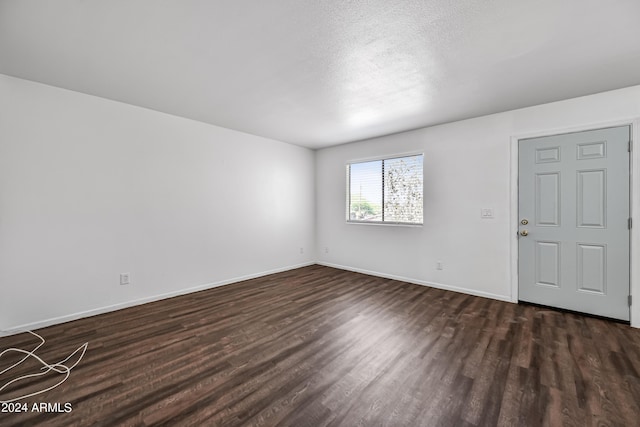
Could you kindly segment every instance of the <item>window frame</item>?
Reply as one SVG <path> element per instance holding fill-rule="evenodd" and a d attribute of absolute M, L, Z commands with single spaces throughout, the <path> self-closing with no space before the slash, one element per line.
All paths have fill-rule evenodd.
<path fill-rule="evenodd" d="M 346 224 L 363 225 L 388 226 L 415 227 L 423 227 L 424 223 L 424 165 L 425 157 L 424 152 L 412 152 L 408 153 L 404 153 L 375 157 L 350 160 L 345 163 L 346 181 Z M 351 220 L 351 180 L 350 169 L 351 165 L 355 164 L 379 161 L 384 162 L 385 161 L 418 156 L 422 156 L 422 215 L 421 222 L 417 223 L 392 221 L 373 221 Z M 381 175 L 382 183 L 382 213 L 384 218 L 384 167 L 382 167 Z"/>

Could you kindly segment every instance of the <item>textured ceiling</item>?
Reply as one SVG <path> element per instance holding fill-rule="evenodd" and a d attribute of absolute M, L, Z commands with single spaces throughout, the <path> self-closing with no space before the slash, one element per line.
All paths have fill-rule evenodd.
<path fill-rule="evenodd" d="M 640 0 L 423 0 L 390 1 L 306 0 L 134 0 L 0 0 L 0 73 L 49 84 L 308 147 L 317 148 L 527 106 L 640 84 Z"/>

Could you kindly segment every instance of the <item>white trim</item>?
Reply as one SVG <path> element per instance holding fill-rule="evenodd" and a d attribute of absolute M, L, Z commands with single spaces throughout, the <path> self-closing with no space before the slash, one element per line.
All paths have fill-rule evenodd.
<path fill-rule="evenodd" d="M 369 275 L 379 277 L 391 279 L 414 284 L 424 286 L 445 290 L 481 297 L 508 302 L 511 302 L 508 296 L 479 291 L 472 289 L 454 286 L 411 278 L 389 274 L 363 269 L 336 264 L 325 262 L 317 262 L 316 264 L 320 265 Z"/>
<path fill-rule="evenodd" d="M 380 226 L 405 227 L 419 227 L 417 228 L 423 227 L 423 223 L 409 223 L 387 222 L 378 222 L 372 221 L 368 222 L 364 221 L 349 221 L 349 220 L 344 223 L 351 225 L 362 225 L 373 226 L 371 225 Z"/>
<path fill-rule="evenodd" d="M 640 193 L 640 153 L 639 149 L 640 137 L 640 117 L 631 122 L 632 129 L 631 136 L 633 143 L 631 154 L 631 215 L 634 226 L 631 231 L 631 252 L 630 265 L 631 269 L 630 276 L 631 282 L 630 291 L 635 300 L 630 309 L 631 319 L 631 327 L 640 328 L 640 296 L 640 257 L 636 254 L 640 254 L 640 232 L 638 232 L 640 224 L 640 198 L 636 195 Z"/>
<path fill-rule="evenodd" d="M 517 233 L 518 227 L 518 176 L 519 172 L 518 165 L 519 154 L 518 147 L 519 138 L 511 136 L 510 153 L 511 153 L 509 170 L 510 172 L 510 184 L 509 233 L 508 232 L 509 240 L 508 246 L 510 249 L 510 271 L 511 285 L 510 300 L 514 303 L 518 303 L 518 237 Z"/>
<path fill-rule="evenodd" d="M 601 122 L 587 123 L 580 125 L 576 125 L 568 127 L 558 128 L 552 128 L 512 135 L 512 141 L 515 137 L 516 140 L 541 137 L 559 135 L 570 133 L 580 132 L 594 130 L 603 129 L 611 127 L 627 126 L 631 126 L 635 123 L 640 120 L 640 117 L 627 117 L 625 118 Z"/>
<path fill-rule="evenodd" d="M 205 290 L 236 283 L 272 274 L 291 270 L 316 264 L 314 261 L 275 269 L 233 278 L 217 282 L 209 283 L 170 292 L 102 307 L 85 311 L 39 321 L 14 327 L 0 331 L 0 337 L 12 335 L 49 326 L 89 317 L 123 309 L 148 303 Z"/>
<path fill-rule="evenodd" d="M 356 163 L 362 163 L 375 161 L 382 160 L 390 160 L 398 158 L 411 157 L 423 155 L 423 169 L 424 167 L 424 158 L 425 154 L 424 151 L 411 151 L 409 152 L 401 153 L 397 153 L 385 155 L 369 157 L 362 158 L 350 160 L 345 161 L 345 166 Z"/>
<path fill-rule="evenodd" d="M 640 197 L 635 196 L 636 189 L 640 189 L 640 173 L 633 173 L 640 170 L 640 155 L 639 151 L 640 133 L 640 117 L 629 117 L 621 119 L 602 122 L 590 123 L 562 128 L 553 128 L 527 133 L 512 135 L 510 141 L 511 162 L 510 167 L 510 229 L 509 233 L 510 255 L 511 302 L 518 302 L 518 240 L 516 232 L 518 225 L 518 141 L 524 139 L 601 129 L 610 127 L 625 126 L 630 126 L 634 145 L 631 155 L 630 176 L 631 174 L 630 193 L 631 216 L 633 223 L 638 225 L 631 230 L 630 265 L 631 295 L 636 295 L 636 299 L 640 299 L 640 280 L 636 279 L 640 276 L 640 259 L 634 255 L 640 252 L 640 233 L 634 232 L 640 225 Z M 640 302 L 635 302 L 630 309 L 631 327 L 640 328 Z"/>

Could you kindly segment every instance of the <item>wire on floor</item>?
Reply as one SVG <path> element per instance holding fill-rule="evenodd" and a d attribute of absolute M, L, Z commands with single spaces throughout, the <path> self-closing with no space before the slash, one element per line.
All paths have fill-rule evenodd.
<path fill-rule="evenodd" d="M 40 343 L 31 351 L 15 348 L 10 348 L 0 352 L 0 358 L 9 353 L 16 353 L 25 354 L 22 359 L 5 369 L 0 371 L 0 375 L 3 375 L 21 364 L 31 357 L 38 361 L 42 366 L 40 369 L 41 372 L 24 375 L 11 380 L 0 387 L 0 403 L 10 403 L 18 401 L 44 393 L 53 389 L 59 386 L 69 378 L 71 371 L 81 361 L 85 354 L 88 347 L 88 341 L 79 347 L 66 358 L 56 363 L 50 364 L 35 354 L 45 343 L 45 339 L 35 332 L 27 331 L 31 334 L 40 339 Z M 1 396 L 3 391 L 11 385 L 27 379 L 45 375 L 52 371 L 65 375 L 60 381 L 53 385 L 35 392 L 5 400 Z M 64 364 L 78 354 L 80 353 L 77 361 L 69 366 Z"/>

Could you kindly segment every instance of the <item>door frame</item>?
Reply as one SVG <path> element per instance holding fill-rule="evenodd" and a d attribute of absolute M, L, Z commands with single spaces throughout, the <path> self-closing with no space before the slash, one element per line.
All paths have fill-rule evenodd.
<path fill-rule="evenodd" d="M 630 126 L 633 145 L 630 164 L 630 213 L 633 225 L 630 235 L 630 293 L 634 300 L 630 309 L 630 322 L 632 327 L 640 328 L 640 257 L 636 257 L 635 254 L 640 254 L 640 199 L 640 173 L 634 173 L 640 170 L 640 117 L 634 117 L 620 120 L 590 123 L 570 127 L 545 129 L 538 131 L 514 135 L 511 136 L 510 145 L 510 157 L 509 180 L 510 184 L 509 231 L 511 292 L 510 299 L 514 304 L 518 302 L 519 279 L 518 268 L 518 240 L 517 233 L 519 220 L 518 215 L 519 202 L 518 198 L 519 156 L 518 145 L 520 140 L 525 139 L 585 131 L 618 126 Z"/>

